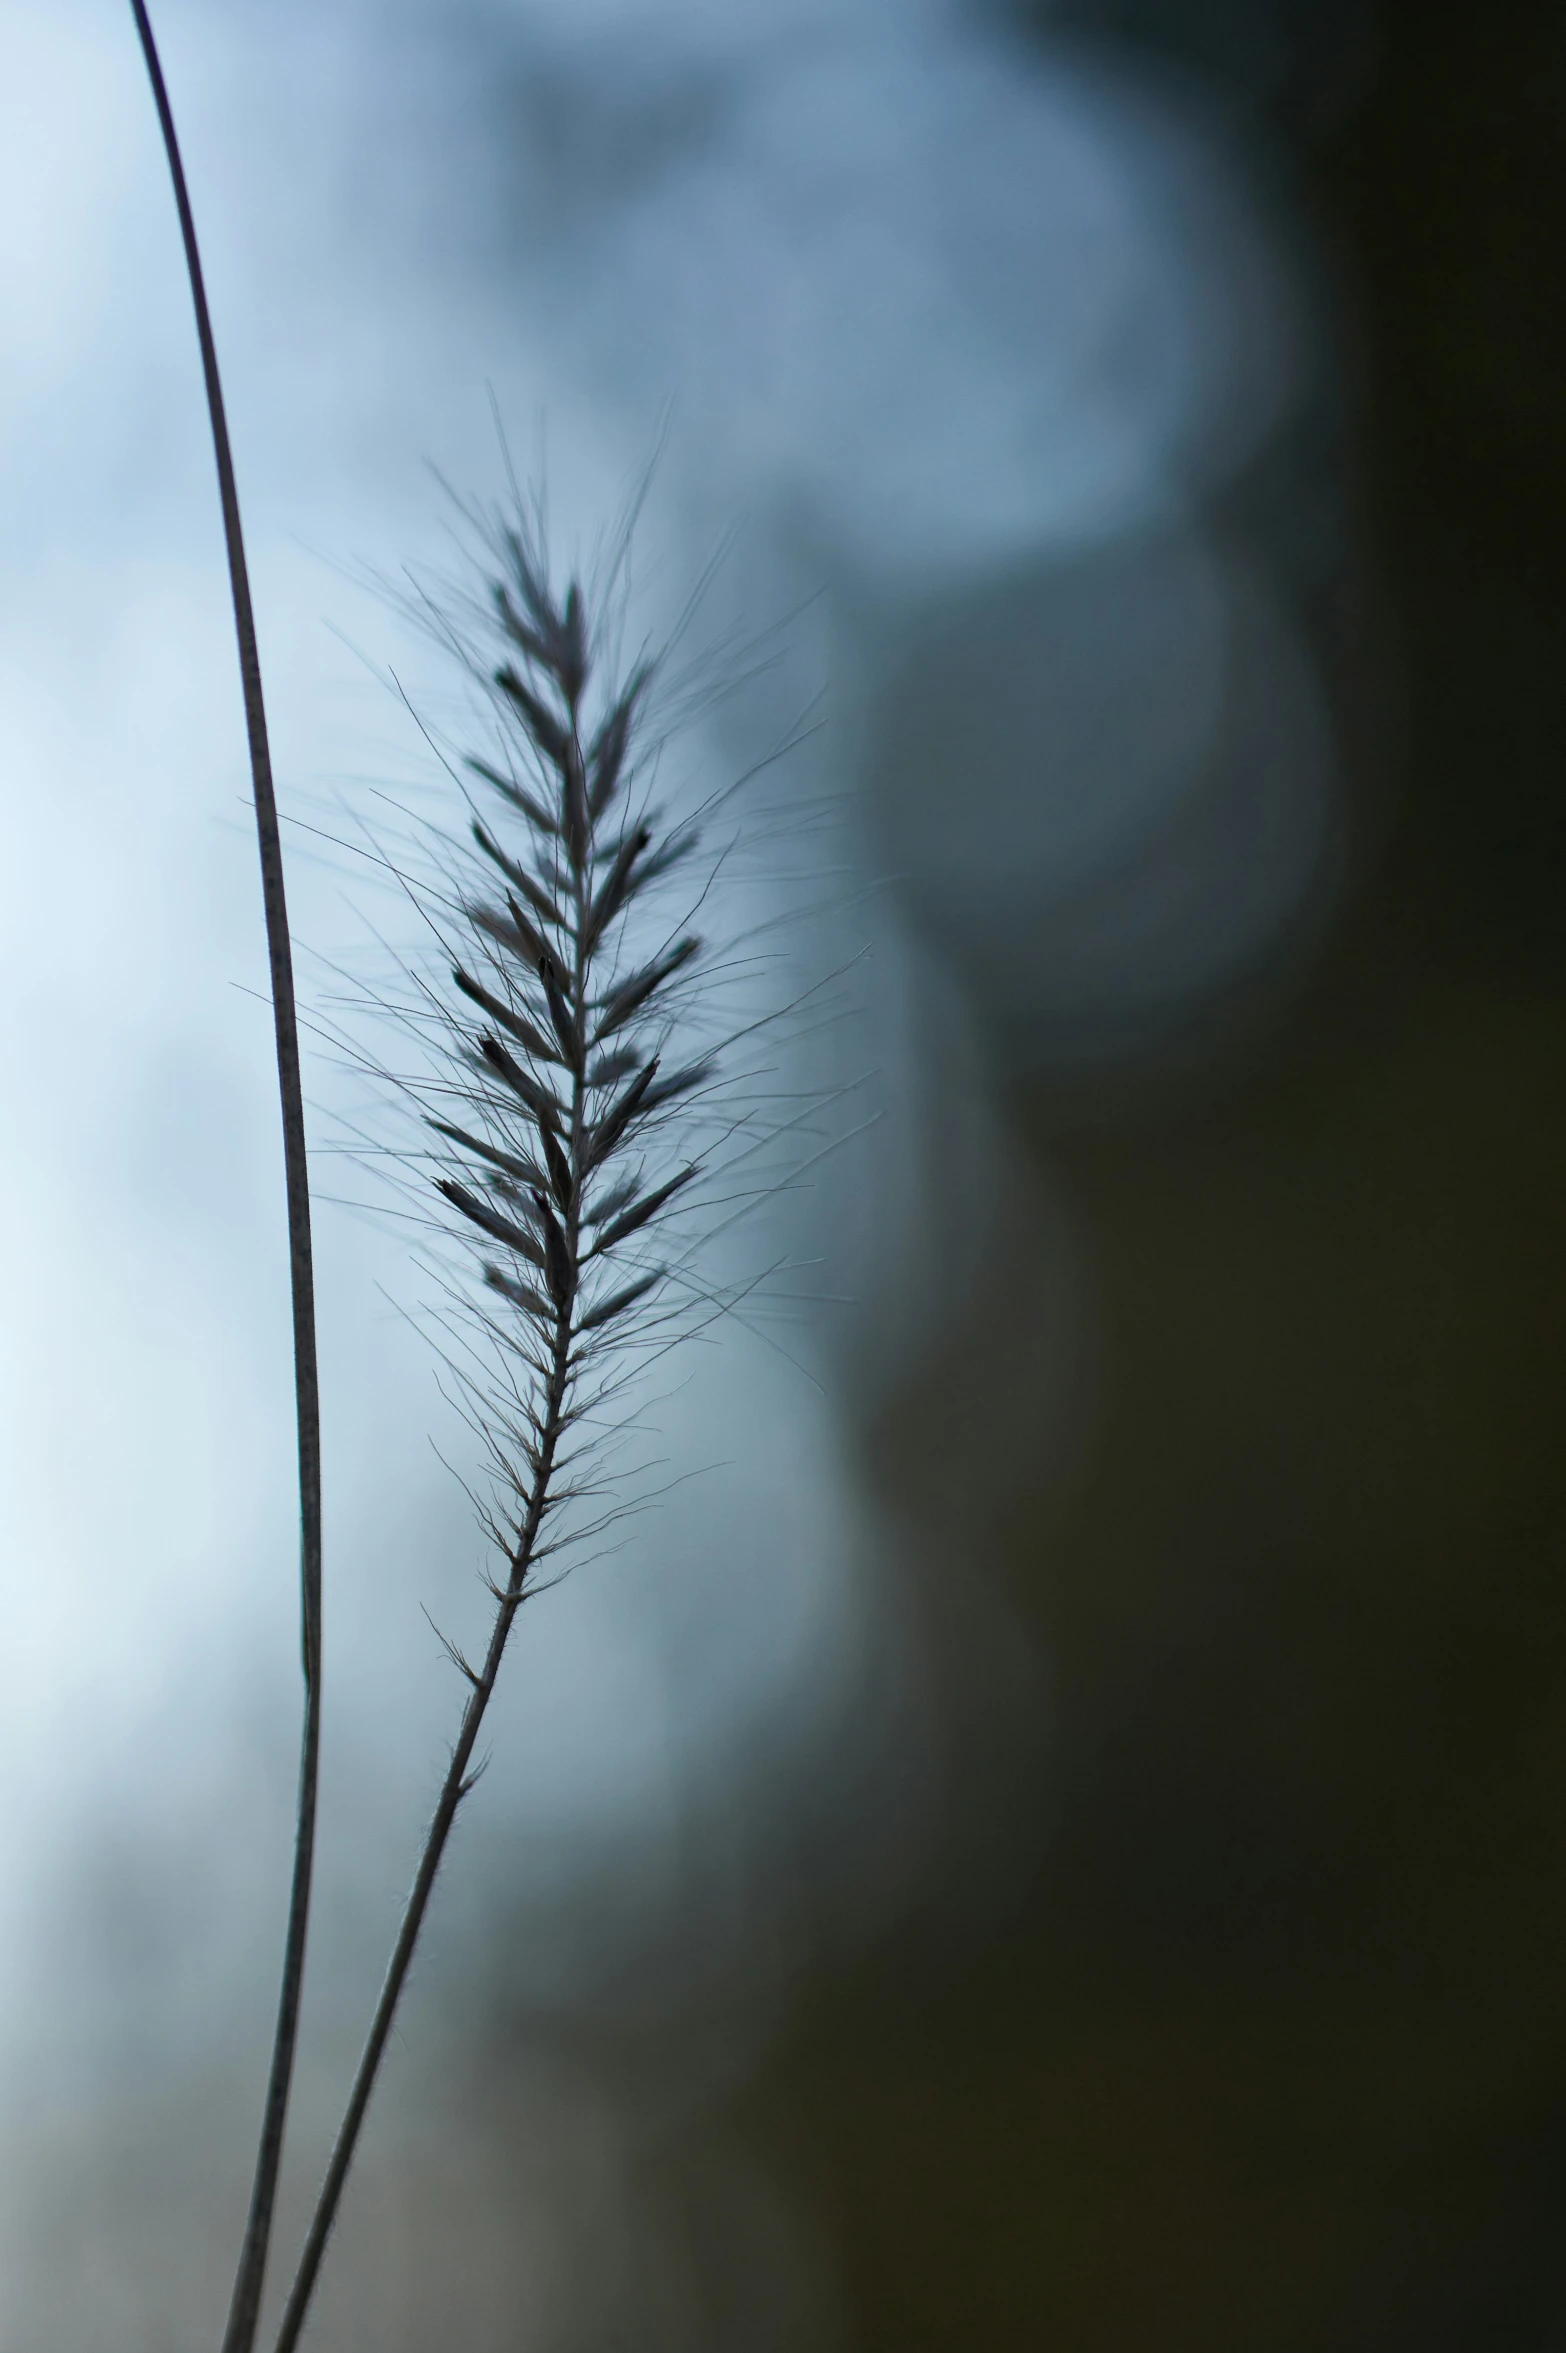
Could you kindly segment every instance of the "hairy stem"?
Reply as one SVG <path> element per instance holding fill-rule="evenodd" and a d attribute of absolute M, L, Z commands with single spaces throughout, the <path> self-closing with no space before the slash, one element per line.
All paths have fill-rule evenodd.
<path fill-rule="evenodd" d="M 568 1279 L 556 1308 L 549 1378 L 539 1425 L 537 1453 L 522 1523 L 481 1670 L 468 1669 L 471 1688 L 344 2114 L 279 2331 L 275 2353 L 295 2353 L 448 1840 L 462 1802 L 473 1785 L 473 1753 L 495 1686 L 549 1503 L 556 1458 L 565 1423 L 572 1359 L 572 1321 L 578 1294 L 581 1207 L 586 1171 L 586 1055 L 589 954 L 587 930 L 589 860 L 584 859 L 574 879 L 575 929 L 571 1004 L 579 1047 L 573 1059 L 569 1158 L 573 1185 L 565 1232 Z M 570 726 L 580 759 L 575 703 Z"/>
<path fill-rule="evenodd" d="M 280 1994 L 251 2201 L 222 2353 L 251 2353 L 257 2327 L 296 2045 L 313 1867 L 320 1729 L 322 1523 L 319 1395 L 308 1174 L 297 1021 L 282 855 L 252 603 L 221 383 L 194 223 L 172 113 L 145 0 L 131 0 L 164 139 L 191 287 L 220 492 L 246 719 L 262 882 L 282 1114 L 292 1305 L 301 1527 L 302 1660 L 305 1690 L 293 1868 Z"/>

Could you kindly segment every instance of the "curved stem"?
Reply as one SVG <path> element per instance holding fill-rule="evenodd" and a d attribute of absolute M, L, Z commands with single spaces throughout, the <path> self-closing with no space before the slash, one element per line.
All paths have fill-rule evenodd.
<path fill-rule="evenodd" d="M 308 1175 L 297 1022 L 282 856 L 252 604 L 221 384 L 196 235 L 173 118 L 145 0 L 131 0 L 165 144 L 191 287 L 220 492 L 249 746 L 271 982 L 284 1147 L 292 1306 L 300 1501 L 302 1650 L 305 1691 L 293 1871 L 280 1996 L 249 2214 L 222 2353 L 250 2353 L 256 2332 L 296 2044 L 312 1876 L 319 1758 L 322 1536 L 319 1401 Z"/>

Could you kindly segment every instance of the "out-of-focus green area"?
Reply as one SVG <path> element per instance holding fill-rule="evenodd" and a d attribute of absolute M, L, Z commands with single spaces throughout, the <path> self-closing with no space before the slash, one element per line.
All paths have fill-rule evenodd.
<path fill-rule="evenodd" d="M 1370 571 L 1386 601 L 1376 698 L 1396 697 L 1399 791 L 1380 845 L 1292 1006 L 1212 1072 L 1091 1107 L 1035 1091 L 1020 1126 L 1089 1236 L 1106 1337 L 1094 1431 L 1075 1479 L 998 1493 L 950 1400 L 1029 1362 L 1027 1286 L 998 1264 L 959 1337 L 865 1439 L 876 1480 L 904 1514 L 961 1501 L 1047 1660 L 1053 1688 L 1052 1827 L 1036 1877 L 1006 1920 L 930 1952 L 899 1937 L 811 1990 L 744 2105 L 743 2130 L 817 2220 L 844 2286 L 854 2342 L 879 2353 L 1053 2347 L 1064 2353 L 1256 2353 L 1256 2348 L 1547 2347 L 1566 2339 L 1566 623 L 1566 17 L 1553 5 L 1401 0 L 1378 11 L 1372 68 L 1353 108 L 1296 156 L 1344 305 Z M 1365 682 L 1345 657 L 1337 679 L 1350 742 Z"/>

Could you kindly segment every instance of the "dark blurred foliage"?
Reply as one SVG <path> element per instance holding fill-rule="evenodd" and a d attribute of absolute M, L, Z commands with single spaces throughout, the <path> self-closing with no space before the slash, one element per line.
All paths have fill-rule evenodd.
<path fill-rule="evenodd" d="M 809 1987 L 737 2115 L 742 2138 L 783 2179 L 829 2243 L 855 2345 L 885 2353 L 978 2347 L 1135 2353 L 1546 2348 L 1566 2342 L 1566 1237 L 1566 794 L 1566 12 L 1537 0 L 1390 0 L 1375 13 L 1244 0 L 1081 0 L 1071 20 L 1210 90 L 1290 180 L 1337 284 L 1352 395 L 1351 486 L 1377 587 L 1378 689 L 1367 696 L 1363 631 L 1326 632 L 1353 792 L 1357 706 L 1396 710 L 1395 793 L 1364 869 L 1289 1007 L 1203 1072 L 1081 1096 L 1040 1084 L 1014 1101 L 1020 1130 L 1086 1234 L 1105 1335 L 1093 1429 L 1064 1492 L 1051 1464 L 1001 1483 L 951 1401 L 1025 1374 L 1036 1302 L 1023 1268 L 998 1255 L 959 1333 L 864 1435 L 874 1480 L 901 1515 L 966 1526 L 1037 1638 L 1053 1691 L 1052 1754 L 987 1801 L 1048 1817 L 1042 1864 L 1010 1911 L 955 1937 L 905 1927 Z M 1386 726 L 1357 783 L 1379 804 Z"/>
<path fill-rule="evenodd" d="M 1074 28 L 1140 57 L 1207 80 L 1230 103 L 1258 109 L 1292 135 L 1313 135 L 1359 98 L 1376 54 L 1375 32 L 1381 21 L 1375 0 L 996 0 L 996 13 L 1050 30 Z"/>

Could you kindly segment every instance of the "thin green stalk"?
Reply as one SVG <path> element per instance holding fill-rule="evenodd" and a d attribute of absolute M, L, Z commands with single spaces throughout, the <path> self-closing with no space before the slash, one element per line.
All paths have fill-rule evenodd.
<path fill-rule="evenodd" d="M 279 2003 L 251 2200 L 222 2353 L 251 2353 L 257 2327 L 296 2046 L 313 1866 L 320 1730 L 322 1524 L 319 1395 L 308 1174 L 297 1021 L 280 834 L 273 782 L 252 603 L 222 390 L 195 228 L 170 104 L 145 0 L 131 0 L 164 140 L 184 246 L 200 347 L 221 501 L 249 746 L 270 970 L 283 1133 L 292 1303 L 301 1527 L 302 1660 L 305 1689 L 293 1870 Z"/>

